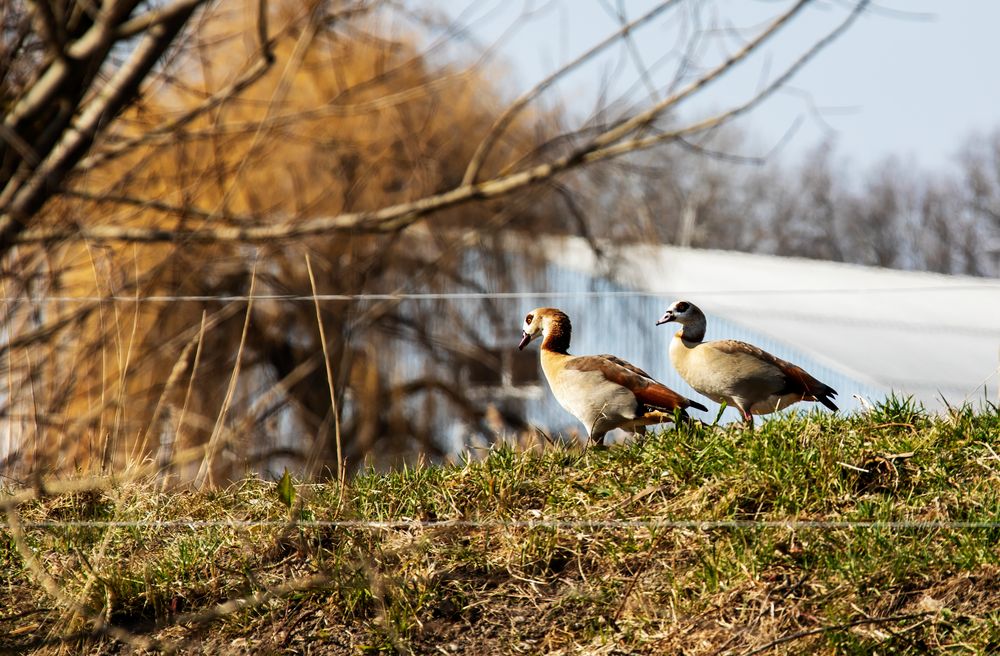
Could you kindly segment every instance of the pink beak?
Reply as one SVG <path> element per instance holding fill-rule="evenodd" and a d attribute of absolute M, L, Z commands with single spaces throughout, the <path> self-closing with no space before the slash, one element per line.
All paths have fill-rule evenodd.
<path fill-rule="evenodd" d="M 531 341 L 532 337 L 526 332 L 522 331 L 522 337 L 517 348 L 522 351 L 524 347 Z"/>
<path fill-rule="evenodd" d="M 656 323 L 657 326 L 666 323 L 676 320 L 673 312 L 668 310 Z"/>

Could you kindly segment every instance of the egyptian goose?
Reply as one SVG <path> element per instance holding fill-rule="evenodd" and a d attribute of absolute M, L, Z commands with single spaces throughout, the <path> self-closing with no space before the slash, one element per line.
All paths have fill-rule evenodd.
<path fill-rule="evenodd" d="M 681 324 L 681 330 L 674 335 L 669 348 L 670 360 L 682 378 L 698 392 L 719 403 L 724 402 L 737 408 L 748 425 L 753 426 L 753 414 L 769 414 L 800 401 L 817 401 L 835 412 L 838 408 L 831 399 L 838 392 L 814 378 L 801 368 L 747 343 L 734 340 L 703 341 L 706 329 L 706 317 L 698 307 L 686 301 L 677 301 L 672 304 L 658 321 L 657 325 L 675 321 Z"/>
<path fill-rule="evenodd" d="M 544 374 L 557 401 L 583 423 L 589 437 L 596 445 L 602 445 L 606 433 L 616 428 L 631 429 L 674 420 L 675 410 L 686 418 L 685 408 L 692 407 L 706 411 L 705 406 L 680 395 L 655 380 L 646 372 L 619 358 L 608 355 L 574 356 L 568 353 L 571 335 L 571 324 L 568 316 L 556 308 L 537 308 L 527 314 L 524 321 L 522 338 L 518 347 L 522 349 L 541 334 L 540 360 Z"/>

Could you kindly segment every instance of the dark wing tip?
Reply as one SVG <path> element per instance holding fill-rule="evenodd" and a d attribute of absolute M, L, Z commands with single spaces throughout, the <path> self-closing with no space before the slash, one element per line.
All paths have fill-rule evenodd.
<path fill-rule="evenodd" d="M 702 404 L 693 400 L 688 399 L 689 407 L 690 407 L 706 412 L 708 411 L 708 408 Z"/>
<path fill-rule="evenodd" d="M 839 410 L 838 406 L 834 403 L 830 397 L 835 397 L 839 393 L 830 386 L 820 383 L 821 388 L 816 395 L 816 399 L 826 407 L 835 412 Z"/>

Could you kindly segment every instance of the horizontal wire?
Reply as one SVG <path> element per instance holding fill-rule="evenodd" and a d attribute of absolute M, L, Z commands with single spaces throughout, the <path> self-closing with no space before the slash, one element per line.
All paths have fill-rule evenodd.
<path fill-rule="evenodd" d="M 884 288 L 840 288 L 797 290 L 780 289 L 659 292 L 629 290 L 625 291 L 505 292 L 461 292 L 378 294 L 334 294 L 304 295 L 282 294 L 238 295 L 209 295 L 105 296 L 0 298 L 0 303 L 23 302 L 33 304 L 123 302 L 134 303 L 201 302 L 240 303 L 273 301 L 278 302 L 306 302 L 329 301 L 335 302 L 464 300 L 561 298 L 656 298 L 663 299 L 687 296 L 724 296 L 823 294 L 862 294 L 943 291 L 988 291 L 1000 294 L 1000 286 L 964 285 Z M 784 319 L 819 322 L 833 322 L 844 325 L 900 330 L 926 330 L 926 323 L 891 320 L 867 319 L 850 316 L 829 316 L 792 311 L 772 310 L 770 316 Z M 994 337 L 1000 334 L 1000 328 L 994 329 L 955 325 L 936 324 L 936 330 L 952 334 L 979 337 Z"/>
<path fill-rule="evenodd" d="M 101 520 L 20 522 L 23 528 L 147 528 L 180 529 L 283 527 L 400 530 L 445 528 L 542 528 L 565 529 L 663 528 L 699 530 L 724 529 L 782 528 L 787 529 L 904 529 L 927 530 L 958 529 L 1000 529 L 1000 521 L 886 520 L 669 520 L 647 519 L 621 520 L 546 520 L 542 519 L 518 520 L 403 520 L 382 521 L 362 520 L 323 520 L 301 521 L 261 520 L 197 520 L 129 521 Z M 0 527 L 10 527 L 9 522 L 0 522 Z"/>
<path fill-rule="evenodd" d="M 984 284 L 944 285 L 901 287 L 872 287 L 809 289 L 759 289 L 656 291 L 625 290 L 621 291 L 564 291 L 474 292 L 382 293 L 299 295 L 295 294 L 227 295 L 172 295 L 132 296 L 117 295 L 101 296 L 54 296 L 8 297 L 0 298 L 0 303 L 36 303 L 131 302 L 135 303 L 194 302 L 218 302 L 285 301 L 304 302 L 323 301 L 448 300 L 551 298 L 638 297 L 650 297 L 659 298 L 682 294 L 704 296 L 791 295 L 909 293 L 919 293 L 935 291 L 979 291 L 1000 292 L 1000 285 Z"/>

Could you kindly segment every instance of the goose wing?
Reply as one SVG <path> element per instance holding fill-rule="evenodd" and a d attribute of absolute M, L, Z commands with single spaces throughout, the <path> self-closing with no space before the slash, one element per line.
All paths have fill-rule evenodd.
<path fill-rule="evenodd" d="M 792 394 L 801 395 L 804 399 L 819 401 L 832 410 L 837 411 L 837 407 L 829 397 L 836 396 L 837 392 L 832 388 L 819 381 L 799 366 L 782 359 L 756 346 L 737 340 L 719 340 L 708 343 L 715 349 L 725 354 L 734 355 L 740 354 L 752 356 L 766 366 L 773 367 L 779 374 L 783 383 L 783 387 L 775 393 L 779 395 Z"/>
<path fill-rule="evenodd" d="M 575 357 L 566 367 L 586 371 L 598 371 L 609 381 L 628 389 L 642 405 L 670 412 L 676 409 L 691 407 L 706 411 L 706 407 L 681 395 L 654 379 L 642 369 L 616 356 L 605 355 Z"/>

